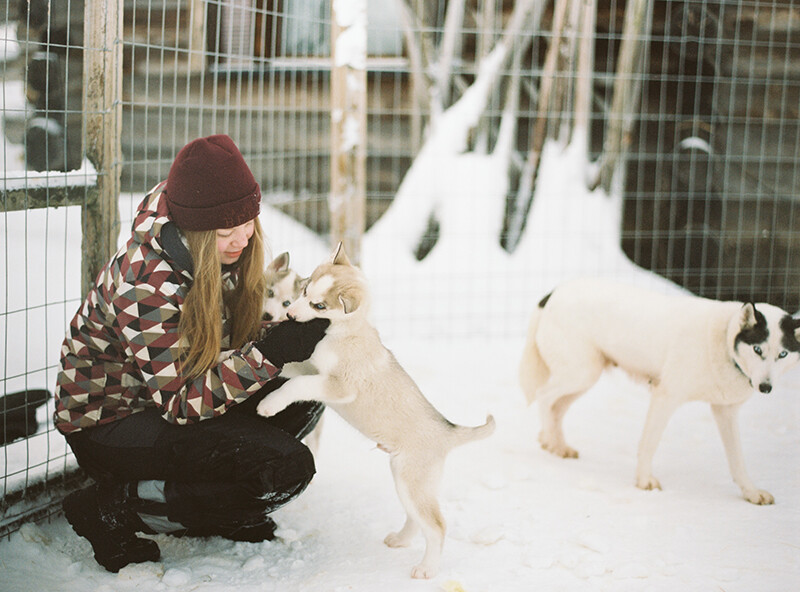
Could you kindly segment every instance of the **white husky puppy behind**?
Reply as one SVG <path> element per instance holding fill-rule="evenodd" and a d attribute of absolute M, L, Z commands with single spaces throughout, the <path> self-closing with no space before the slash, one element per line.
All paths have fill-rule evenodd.
<path fill-rule="evenodd" d="M 542 425 L 539 439 L 543 448 L 561 457 L 577 457 L 577 452 L 566 444 L 561 424 L 568 407 L 597 381 L 606 366 L 618 366 L 634 378 L 644 378 L 651 387 L 651 401 L 638 451 L 636 485 L 643 489 L 660 489 L 659 481 L 652 475 L 652 459 L 669 418 L 679 405 L 692 400 L 709 402 L 723 442 L 732 477 L 746 500 L 755 504 L 772 504 L 773 495 L 756 487 L 745 472 L 737 420 L 739 407 L 757 390 L 768 394 L 779 376 L 800 360 L 800 320 L 769 304 L 714 301 L 690 295 L 669 296 L 605 280 L 581 279 L 562 284 L 540 302 L 531 318 L 520 368 L 520 383 L 529 402 L 538 402 Z"/>
<path fill-rule="evenodd" d="M 267 266 L 265 275 L 267 288 L 263 308 L 264 312 L 263 319 L 267 321 L 279 321 L 286 320 L 286 310 L 289 306 L 300 294 L 302 290 L 303 279 L 294 270 L 289 267 L 289 252 L 283 252 L 272 260 Z"/>
<path fill-rule="evenodd" d="M 290 267 L 289 256 L 288 252 L 283 252 L 272 260 L 268 265 L 265 272 L 266 288 L 262 317 L 264 321 L 278 322 L 287 320 L 286 310 L 300 295 L 306 279 L 301 277 L 297 272 Z M 322 415 L 312 431 L 305 437 L 304 441 L 315 457 L 318 453 L 323 425 L 324 417 Z"/>
<path fill-rule="evenodd" d="M 259 403 L 258 413 L 270 417 L 294 401 L 312 399 L 324 402 L 390 455 L 390 463 L 398 494 L 407 514 L 405 525 L 398 533 L 389 534 L 383 542 L 392 547 L 407 546 L 421 526 L 426 542 L 426 549 L 422 561 L 413 568 L 411 575 L 416 578 L 431 578 L 438 569 L 446 526 L 436 497 L 445 458 L 453 447 L 491 435 L 496 425 L 492 416 L 488 416 L 485 424 L 474 428 L 455 425 L 442 416 L 431 404 L 381 341 L 377 332 L 367 320 L 369 297 L 365 278 L 359 269 L 350 263 L 340 244 L 329 260 L 316 268 L 302 294 L 288 309 L 289 317 L 302 322 L 318 317 L 328 318 L 331 324 L 309 360 L 319 373 L 294 377 Z"/>

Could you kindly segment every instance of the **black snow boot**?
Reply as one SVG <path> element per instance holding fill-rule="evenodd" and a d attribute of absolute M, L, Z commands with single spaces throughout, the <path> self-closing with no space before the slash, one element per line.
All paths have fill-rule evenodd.
<path fill-rule="evenodd" d="M 275 537 L 276 523 L 267 515 L 262 522 L 250 525 L 234 526 L 225 526 L 221 525 L 207 526 L 196 526 L 172 533 L 172 535 L 180 537 L 184 536 L 199 537 L 219 536 L 228 540 L 248 542 L 261 542 L 267 540 L 272 541 Z"/>
<path fill-rule="evenodd" d="M 155 541 L 137 537 L 135 532 L 148 530 L 134 510 L 139 498 L 129 492 L 130 486 L 126 484 L 95 484 L 85 489 L 71 493 L 64 500 L 62 505 L 67 519 L 76 533 L 88 539 L 94 551 L 96 561 L 107 570 L 115 573 L 128 564 L 159 560 L 160 551 Z"/>
<path fill-rule="evenodd" d="M 264 522 L 253 525 L 228 528 L 221 528 L 218 536 L 234 541 L 257 542 L 268 540 L 272 541 L 275 537 L 276 523 L 269 517 L 265 517 Z"/>

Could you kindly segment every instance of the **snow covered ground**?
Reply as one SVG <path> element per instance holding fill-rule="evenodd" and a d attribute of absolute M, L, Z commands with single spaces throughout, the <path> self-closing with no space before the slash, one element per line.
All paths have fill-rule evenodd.
<path fill-rule="evenodd" d="M 510 592 L 533 590 L 691 591 L 790 591 L 800 582 L 800 402 L 800 371 L 791 373 L 770 396 L 757 395 L 742 408 L 741 425 L 746 462 L 755 483 L 775 495 L 775 506 L 757 507 L 744 501 L 729 475 L 720 440 L 706 405 L 686 404 L 671 420 L 655 458 L 654 470 L 665 491 L 643 492 L 633 486 L 636 448 L 647 405 L 647 392 L 620 374 L 610 374 L 572 408 L 565 421 L 567 440 L 582 454 L 578 460 L 557 459 L 541 450 L 536 440 L 539 422 L 535 409 L 526 407 L 515 377 L 528 311 L 546 290 L 565 276 L 602 273 L 669 289 L 669 285 L 627 263 L 613 243 L 614 203 L 603 196 L 581 193 L 574 155 L 549 150 L 529 233 L 513 258 L 488 249 L 480 235 L 444 237 L 438 257 L 422 265 L 388 249 L 377 237 L 368 239 L 363 262 L 376 294 L 375 320 L 385 340 L 431 400 L 451 421 L 480 424 L 488 411 L 495 415 L 499 427 L 492 438 L 456 449 L 448 459 L 440 496 L 448 527 L 440 575 L 429 581 L 413 581 L 408 574 L 424 550 L 421 536 L 409 549 L 389 549 L 381 541 L 404 520 L 384 454 L 329 411 L 317 460 L 318 473 L 305 494 L 274 514 L 280 528 L 277 540 L 257 544 L 155 536 L 163 554 L 160 562 L 128 566 L 115 575 L 105 572 L 93 560 L 88 542 L 74 534 L 63 518 L 26 526 L 0 543 L 0 591 L 240 591 L 385 591 Z M 75 214 L 62 210 L 48 213 L 50 248 L 35 250 L 35 223 L 26 229 L 6 215 L 7 266 L 49 262 L 54 276 L 71 277 L 79 247 L 78 236 L 63 229 Z M 288 249 L 298 270 L 306 273 L 327 254 L 328 247 L 268 207 L 261 215 L 275 253 Z M 42 326 L 56 344 L 63 327 L 52 321 Z M 36 294 L 41 274 L 29 272 L 27 294 Z M 127 219 L 138 196 L 121 200 L 122 218 Z M 13 250 L 20 240 L 29 246 L 17 259 Z M 6 466 L 15 461 L 13 444 L 5 454 Z M 45 355 L 30 344 L 28 358 Z M 58 352 L 50 342 L 45 358 Z M 14 363 L 14 350 L 3 355 Z"/>
<path fill-rule="evenodd" d="M 413 340 L 393 342 L 393 350 L 433 402 L 453 421 L 475 425 L 491 410 L 499 425 L 494 437 L 456 449 L 449 457 L 440 498 L 449 527 L 440 574 L 431 581 L 413 581 L 408 574 L 423 552 L 421 537 L 409 549 L 390 549 L 381 543 L 386 534 L 402 525 L 403 514 L 393 488 L 386 455 L 331 413 L 326 421 L 317 462 L 318 473 L 306 493 L 274 514 L 280 527 L 278 540 L 258 544 L 229 542 L 222 539 L 178 539 L 159 534 L 161 562 L 128 566 L 115 575 L 103 571 L 92 559 L 89 543 L 75 535 L 62 517 L 46 524 L 28 524 L 0 545 L 0 589 L 4 592 L 123 592 L 131 590 L 190 592 L 265 591 L 363 592 L 386 591 L 508 592 L 536 590 L 693 591 L 794 591 L 800 578 L 800 482 L 796 465 L 800 447 L 798 432 L 797 373 L 771 395 L 754 397 L 742 411 L 744 453 L 755 482 L 775 495 L 777 505 L 760 507 L 745 502 L 730 479 L 716 429 L 706 406 L 691 404 L 676 412 L 654 461 L 665 491 L 643 492 L 633 486 L 636 446 L 646 407 L 646 393 L 619 375 L 610 375 L 574 406 L 566 421 L 567 438 L 582 454 L 578 460 L 557 459 L 537 447 L 537 414 L 525 406 L 516 385 L 514 368 L 521 341 L 488 344 L 477 339 L 443 344 Z"/>

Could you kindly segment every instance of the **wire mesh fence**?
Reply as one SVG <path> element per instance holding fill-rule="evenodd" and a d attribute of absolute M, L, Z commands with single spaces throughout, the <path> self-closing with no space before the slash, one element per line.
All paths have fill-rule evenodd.
<path fill-rule="evenodd" d="M 451 307 L 470 289 L 487 305 L 464 316 L 465 331 L 485 330 L 488 338 L 520 335 L 519 315 L 510 313 L 509 285 L 533 302 L 541 296 L 536 278 L 569 271 L 572 242 L 606 238 L 607 229 L 595 215 L 563 200 L 558 216 L 538 225 L 531 218 L 552 190 L 553 176 L 600 193 L 615 209 L 613 242 L 635 263 L 706 297 L 768 301 L 795 312 L 800 306 L 800 123 L 800 7 L 796 2 L 597 0 L 583 2 L 371 0 L 367 3 L 365 228 L 369 231 L 388 210 L 398 192 L 414 193 L 409 178 L 414 160 L 440 137 L 464 140 L 420 175 L 426 191 L 460 194 L 455 210 L 482 212 L 487 198 L 486 177 L 501 178 L 502 220 L 495 224 L 449 225 L 450 201 L 418 206 L 417 227 L 397 228 L 421 264 L 454 226 L 471 243 L 517 256 L 516 267 L 477 266 L 474 253 L 461 253 L 480 273 L 481 281 L 460 282 L 461 262 L 453 260 L 452 273 L 414 284 L 389 260 L 380 271 L 392 286 L 383 303 L 390 312 L 409 290 L 427 292 L 433 305 L 408 317 L 387 313 L 384 328 L 426 338 L 435 329 L 435 315 L 464 313 Z M 237 142 L 260 184 L 266 210 L 282 217 L 270 239 L 276 253 L 289 243 L 299 260 L 330 232 L 331 131 L 336 112 L 332 107 L 331 4 L 326 0 L 159 0 L 122 2 L 107 44 L 85 30 L 89 8 L 106 4 L 92 0 L 4 0 L 0 38 L 2 78 L 3 249 L 0 298 L 3 430 L 0 534 L 18 527 L 20 519 L 49 514 L 62 489 L 81 477 L 62 437 L 52 429 L 50 392 L 55 381 L 60 346 L 67 324 L 82 300 L 82 253 L 98 248 L 85 228 L 99 188 L 119 175 L 118 211 L 105 212 L 103 223 L 124 242 L 141 196 L 166 176 L 175 153 L 191 138 L 226 132 Z M 121 116 L 118 158 L 93 163 L 87 101 L 98 97 Z M 587 178 L 567 167 L 555 171 L 547 147 L 578 144 L 591 164 Z M 87 76 L 86 64 L 118 51 L 118 59 L 98 76 Z M 528 260 L 518 254 L 533 231 L 542 234 L 539 256 Z M 487 169 L 476 160 L 456 165 L 455 156 L 504 154 Z M 486 88 L 475 118 L 444 116 L 475 104 L 473 97 Z M 507 151 L 501 125 L 505 112 L 514 114 Z"/>

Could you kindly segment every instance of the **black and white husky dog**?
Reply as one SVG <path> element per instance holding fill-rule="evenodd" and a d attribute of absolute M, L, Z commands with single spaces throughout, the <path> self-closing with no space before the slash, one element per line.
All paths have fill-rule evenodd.
<path fill-rule="evenodd" d="M 665 295 L 602 279 L 580 279 L 561 284 L 540 302 L 531 319 L 520 367 L 520 383 L 529 402 L 538 402 L 542 425 L 539 439 L 543 448 L 561 457 L 577 457 L 577 452 L 566 444 L 561 424 L 569 405 L 595 384 L 606 367 L 617 366 L 633 377 L 643 379 L 651 386 L 651 401 L 638 451 L 636 485 L 643 489 L 660 489 L 660 482 L 652 475 L 652 460 L 668 420 L 679 405 L 689 401 L 709 402 L 723 442 L 733 480 L 741 489 L 746 500 L 755 504 L 772 504 L 775 498 L 768 492 L 757 488 L 748 477 L 743 460 L 737 420 L 739 407 L 756 391 L 770 393 L 778 377 L 800 361 L 800 320 L 770 304 L 715 301 L 688 295 Z"/>

